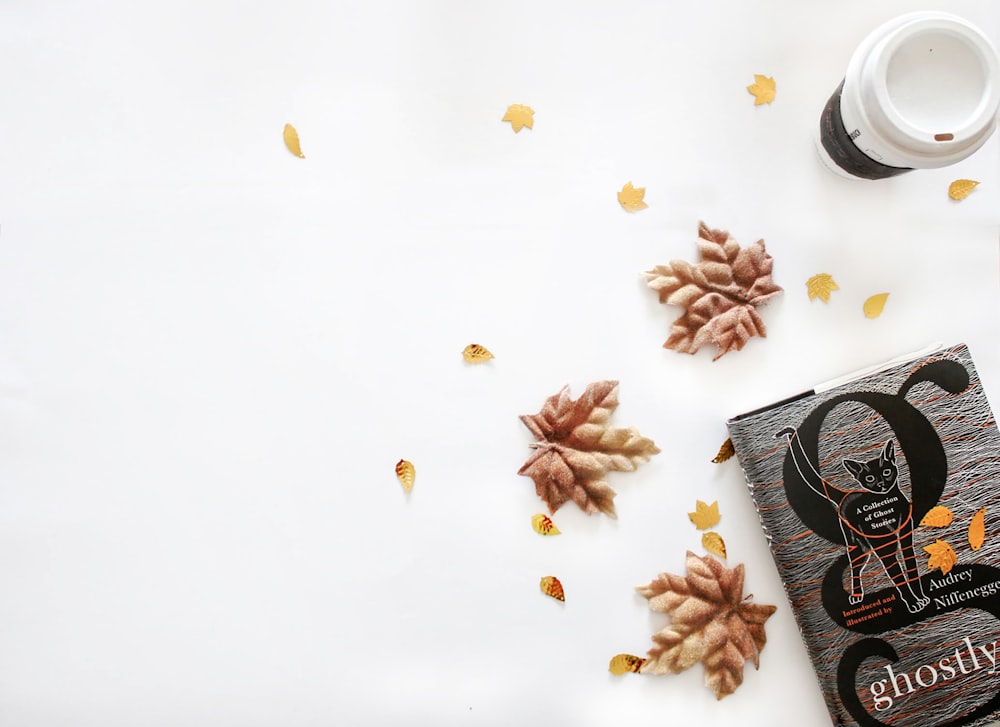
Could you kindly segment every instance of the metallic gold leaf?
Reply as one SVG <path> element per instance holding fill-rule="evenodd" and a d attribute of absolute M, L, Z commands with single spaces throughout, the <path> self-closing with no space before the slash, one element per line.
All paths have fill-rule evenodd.
<path fill-rule="evenodd" d="M 559 529 L 555 525 L 553 521 L 546 515 L 540 513 L 534 515 L 531 520 L 533 529 L 538 533 L 545 536 L 553 536 L 561 534 Z"/>
<path fill-rule="evenodd" d="M 886 303 L 889 293 L 880 293 L 870 297 L 864 302 L 863 307 L 864 313 L 867 318 L 876 318 L 880 316 Z"/>
<path fill-rule="evenodd" d="M 515 134 L 525 127 L 533 129 L 533 117 L 534 111 L 529 106 L 518 104 L 511 104 L 502 119 L 502 122 L 510 122 Z"/>
<path fill-rule="evenodd" d="M 560 601 L 565 601 L 565 596 L 563 586 L 557 577 L 553 576 L 544 576 L 540 582 L 540 590 L 546 595 Z"/>
<path fill-rule="evenodd" d="M 637 212 L 649 206 L 643 201 L 646 188 L 642 187 L 637 188 L 633 186 L 631 180 L 623 186 L 623 188 L 618 192 L 617 197 L 620 205 L 628 212 Z"/>
<path fill-rule="evenodd" d="M 464 348 L 462 353 L 463 357 L 467 362 L 474 363 L 481 363 L 494 358 L 494 356 L 488 349 L 481 345 L 473 343 L 468 345 Z"/>
<path fill-rule="evenodd" d="M 774 100 L 776 93 L 776 83 L 773 77 L 769 77 L 758 74 L 754 74 L 755 82 L 747 87 L 747 91 L 755 97 L 754 105 L 769 104 Z"/>
<path fill-rule="evenodd" d="M 723 558 L 727 558 L 725 544 L 723 538 L 717 533 L 713 531 L 709 531 L 702 534 L 702 546 L 709 552 Z"/>
<path fill-rule="evenodd" d="M 301 158 L 305 158 L 301 150 L 298 134 L 295 128 L 290 124 L 286 124 L 284 127 L 283 136 L 285 144 L 291 153 Z"/>
<path fill-rule="evenodd" d="M 986 508 L 982 507 L 974 515 L 970 523 L 968 530 L 968 541 L 972 550 L 977 551 L 981 548 L 985 541 L 985 520 Z"/>
<path fill-rule="evenodd" d="M 944 575 L 948 574 L 957 561 L 956 553 L 948 543 L 940 539 L 928 546 L 924 546 L 923 550 L 929 554 L 927 569 L 931 570 L 939 568 Z"/>
<path fill-rule="evenodd" d="M 924 515 L 919 524 L 920 526 L 935 527 L 947 527 L 953 520 L 953 512 L 946 506 L 940 505 L 932 508 Z"/>
<path fill-rule="evenodd" d="M 688 515 L 692 523 L 700 530 L 705 530 L 715 526 L 721 520 L 717 500 L 710 505 L 697 499 L 695 512 L 689 512 Z"/>
<path fill-rule="evenodd" d="M 628 673 L 638 673 L 647 660 L 641 657 L 629 654 L 621 653 L 612 657 L 609 663 L 609 670 L 612 674 L 621 675 Z"/>
<path fill-rule="evenodd" d="M 953 200 L 959 201 L 964 199 L 979 185 L 978 181 L 967 179 L 959 179 L 954 181 L 949 185 L 948 192 L 949 197 Z"/>
<path fill-rule="evenodd" d="M 725 442 L 721 446 L 716 456 L 712 460 L 712 462 L 718 464 L 727 461 L 735 455 L 735 449 L 731 438 L 727 438 Z"/>
<path fill-rule="evenodd" d="M 825 302 L 829 301 L 831 292 L 839 289 L 839 287 L 830 275 L 825 273 L 820 273 L 809 278 L 806 283 L 809 300 L 813 300 L 818 297 Z"/>
<path fill-rule="evenodd" d="M 415 468 L 412 463 L 404 459 L 400 459 L 395 466 L 395 472 L 399 480 L 408 493 L 412 490 L 415 480 Z"/>

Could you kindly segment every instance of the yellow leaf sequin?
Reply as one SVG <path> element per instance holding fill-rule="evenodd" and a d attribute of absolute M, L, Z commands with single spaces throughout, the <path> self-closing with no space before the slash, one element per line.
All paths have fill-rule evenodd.
<path fill-rule="evenodd" d="M 645 187 L 633 187 L 632 182 L 629 180 L 617 194 L 618 201 L 622 208 L 629 212 L 637 212 L 648 207 L 644 201 Z"/>
<path fill-rule="evenodd" d="M 776 83 L 773 77 L 769 77 L 758 74 L 754 74 L 755 82 L 746 87 L 747 91 L 755 97 L 754 105 L 769 104 L 774 100 L 776 93 Z"/>
<path fill-rule="evenodd" d="M 968 541 L 972 550 L 977 551 L 982 547 L 985 541 L 985 519 L 986 509 L 984 506 L 975 513 L 970 523 L 968 530 Z"/>
<path fill-rule="evenodd" d="M 954 181 L 949 185 L 948 192 L 949 197 L 953 200 L 959 201 L 964 199 L 979 185 L 978 181 L 967 179 L 959 179 Z"/>
<path fill-rule="evenodd" d="M 950 571 L 957 561 L 956 553 L 948 543 L 940 539 L 928 546 L 924 546 L 923 550 L 929 554 L 927 569 L 932 570 L 940 568 L 942 574 L 947 575 Z"/>
<path fill-rule="evenodd" d="M 864 313 L 867 318 L 876 318 L 880 316 L 886 303 L 889 293 L 880 293 L 870 297 L 864 302 L 863 307 Z"/>
<path fill-rule="evenodd" d="M 395 472 L 400 482 L 408 493 L 412 490 L 415 480 L 415 468 L 412 463 L 404 459 L 400 459 L 395 466 Z"/>
<path fill-rule="evenodd" d="M 715 457 L 711 461 L 717 464 L 727 461 L 735 455 L 735 448 L 731 438 L 727 438 L 725 442 L 721 445 L 719 450 Z"/>
<path fill-rule="evenodd" d="M 612 674 L 621 675 L 628 673 L 638 673 L 642 666 L 647 661 L 643 657 L 623 653 L 613 656 L 609 663 L 609 670 Z"/>
<path fill-rule="evenodd" d="M 533 117 L 534 111 L 530 107 L 520 104 L 512 104 L 508 108 L 501 121 L 506 122 L 510 122 L 513 130 L 517 134 L 524 126 L 533 130 Z"/>
<path fill-rule="evenodd" d="M 545 576 L 540 581 L 540 590 L 546 595 L 560 601 L 565 601 L 565 596 L 563 586 L 557 577 L 553 576 Z"/>
<path fill-rule="evenodd" d="M 540 513 L 534 515 L 531 520 L 533 529 L 538 533 L 542 535 L 549 536 L 559 535 L 560 531 L 549 517 Z"/>
<path fill-rule="evenodd" d="M 727 558 L 725 544 L 723 538 L 717 533 L 713 531 L 709 531 L 702 534 L 702 546 L 709 552 L 723 558 Z"/>
<path fill-rule="evenodd" d="M 494 358 L 494 356 L 488 349 L 481 345 L 473 343 L 465 347 L 462 353 L 463 357 L 467 362 L 474 363 L 481 363 Z"/>
<path fill-rule="evenodd" d="M 291 124 L 285 124 L 283 134 L 284 142 L 289 151 L 298 157 L 305 158 L 305 157 L 301 150 L 300 143 L 297 131 Z"/>
<path fill-rule="evenodd" d="M 694 525 L 700 530 L 705 530 L 715 526 L 721 520 L 717 500 L 710 505 L 700 500 L 696 500 L 696 511 L 688 513 L 689 518 Z"/>
<path fill-rule="evenodd" d="M 809 278 L 806 283 L 809 300 L 813 300 L 818 297 L 825 302 L 829 302 L 831 292 L 839 289 L 839 287 L 830 275 L 825 273 L 820 273 Z"/>
<path fill-rule="evenodd" d="M 940 505 L 932 508 L 924 515 L 919 524 L 920 526 L 937 527 L 946 527 L 951 524 L 953 517 L 953 512 L 946 506 Z"/>

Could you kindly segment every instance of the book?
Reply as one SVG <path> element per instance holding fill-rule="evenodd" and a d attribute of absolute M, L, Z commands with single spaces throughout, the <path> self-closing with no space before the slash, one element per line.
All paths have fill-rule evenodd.
<path fill-rule="evenodd" d="M 757 512 L 834 724 L 873 727 L 988 725 L 1000 720 L 1000 434 L 968 348 L 962 344 L 895 360 L 729 420 L 728 429 Z"/>

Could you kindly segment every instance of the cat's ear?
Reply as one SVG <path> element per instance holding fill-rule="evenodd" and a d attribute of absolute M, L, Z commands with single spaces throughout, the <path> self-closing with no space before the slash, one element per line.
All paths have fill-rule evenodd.
<path fill-rule="evenodd" d="M 856 479 L 860 480 L 860 474 L 864 467 L 864 463 L 857 461 L 845 458 L 842 462 L 847 471 Z"/>
<path fill-rule="evenodd" d="M 889 439 L 884 446 L 882 453 L 882 459 L 887 461 L 894 464 L 895 458 L 895 452 L 893 440 Z"/>

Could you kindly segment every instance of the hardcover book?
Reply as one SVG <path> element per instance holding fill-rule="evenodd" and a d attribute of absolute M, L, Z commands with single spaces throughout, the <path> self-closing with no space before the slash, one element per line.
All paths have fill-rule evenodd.
<path fill-rule="evenodd" d="M 1000 717 L 1000 433 L 966 345 L 959 345 L 887 364 L 730 420 L 727 427 L 834 724 L 868 727 L 991 725 Z"/>

